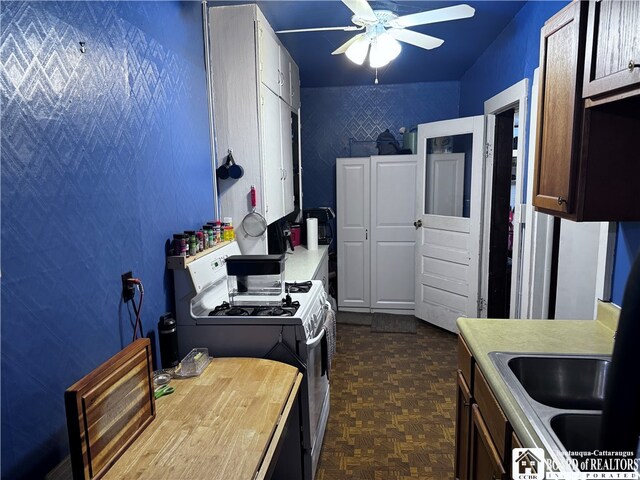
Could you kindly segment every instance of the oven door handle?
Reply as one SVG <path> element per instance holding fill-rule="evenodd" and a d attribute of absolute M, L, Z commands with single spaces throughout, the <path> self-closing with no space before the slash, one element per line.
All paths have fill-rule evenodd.
<path fill-rule="evenodd" d="M 307 341 L 306 344 L 309 349 L 314 348 L 317 346 L 322 339 L 325 334 L 325 329 L 321 327 L 321 332 L 315 337 Z"/>

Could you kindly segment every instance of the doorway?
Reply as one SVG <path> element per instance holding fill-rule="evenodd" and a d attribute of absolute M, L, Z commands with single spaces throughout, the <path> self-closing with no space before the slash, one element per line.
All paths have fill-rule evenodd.
<path fill-rule="evenodd" d="M 528 79 L 524 79 L 485 102 L 484 109 L 487 122 L 485 153 L 486 158 L 484 176 L 484 208 L 482 246 L 481 292 L 479 302 L 482 317 L 499 318 L 519 318 L 521 313 L 523 258 L 523 243 L 525 235 L 524 208 L 524 146 L 527 118 Z"/>
<path fill-rule="evenodd" d="M 515 187 L 517 175 L 517 154 L 518 130 L 518 108 L 511 108 L 495 116 L 492 183 L 491 202 L 489 239 L 489 260 L 487 314 L 488 318 L 509 318 L 510 310 L 512 282 L 513 240 L 513 217 L 515 209 Z"/>

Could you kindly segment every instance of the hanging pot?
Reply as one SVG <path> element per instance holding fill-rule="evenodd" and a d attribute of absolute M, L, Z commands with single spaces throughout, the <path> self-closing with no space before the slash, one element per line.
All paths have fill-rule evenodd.
<path fill-rule="evenodd" d="M 244 170 L 242 166 L 236 164 L 231 151 L 229 149 L 226 162 L 222 166 L 218 167 L 216 171 L 219 178 L 224 179 L 230 178 L 237 179 L 241 178 L 244 174 Z"/>

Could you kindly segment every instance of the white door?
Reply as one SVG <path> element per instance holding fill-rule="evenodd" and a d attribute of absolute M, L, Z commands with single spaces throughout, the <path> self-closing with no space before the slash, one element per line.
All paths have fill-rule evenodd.
<path fill-rule="evenodd" d="M 369 232 L 370 210 L 370 158 L 365 156 L 360 158 L 338 158 L 336 164 L 337 209 L 338 289 L 338 306 L 342 309 L 351 309 L 356 311 L 361 308 L 368 311 L 370 306 L 370 247 Z"/>
<path fill-rule="evenodd" d="M 415 183 L 417 164 L 415 155 L 396 155 L 392 156 L 371 156 L 371 309 L 390 311 L 408 310 L 409 315 L 414 310 L 415 276 L 415 235 L 413 223 L 415 219 Z"/>
<path fill-rule="evenodd" d="M 282 194 L 282 161 L 280 100 L 277 95 L 265 86 L 261 85 L 261 96 L 260 115 L 261 135 L 263 158 L 262 164 L 264 181 L 265 215 L 268 224 L 284 216 Z"/>
<path fill-rule="evenodd" d="M 452 332 L 457 332 L 456 319 L 461 316 L 478 317 L 479 262 L 482 214 L 483 209 L 482 200 L 483 170 L 484 116 L 477 116 L 418 125 L 418 163 L 416 197 L 416 254 L 415 308 L 417 317 Z M 446 184 L 440 184 L 437 177 L 432 180 L 427 169 L 427 156 L 438 152 L 439 145 L 451 144 L 451 153 L 465 153 L 465 167 L 462 216 L 440 215 L 433 213 L 433 206 L 427 202 L 429 188 L 446 188 Z"/>

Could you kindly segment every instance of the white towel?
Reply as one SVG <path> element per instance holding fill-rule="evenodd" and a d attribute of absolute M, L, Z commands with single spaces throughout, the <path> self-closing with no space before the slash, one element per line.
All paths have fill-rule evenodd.
<path fill-rule="evenodd" d="M 325 317 L 324 327 L 327 344 L 327 372 L 328 378 L 330 373 L 333 357 L 336 352 L 336 316 L 334 311 L 329 308 Z"/>

